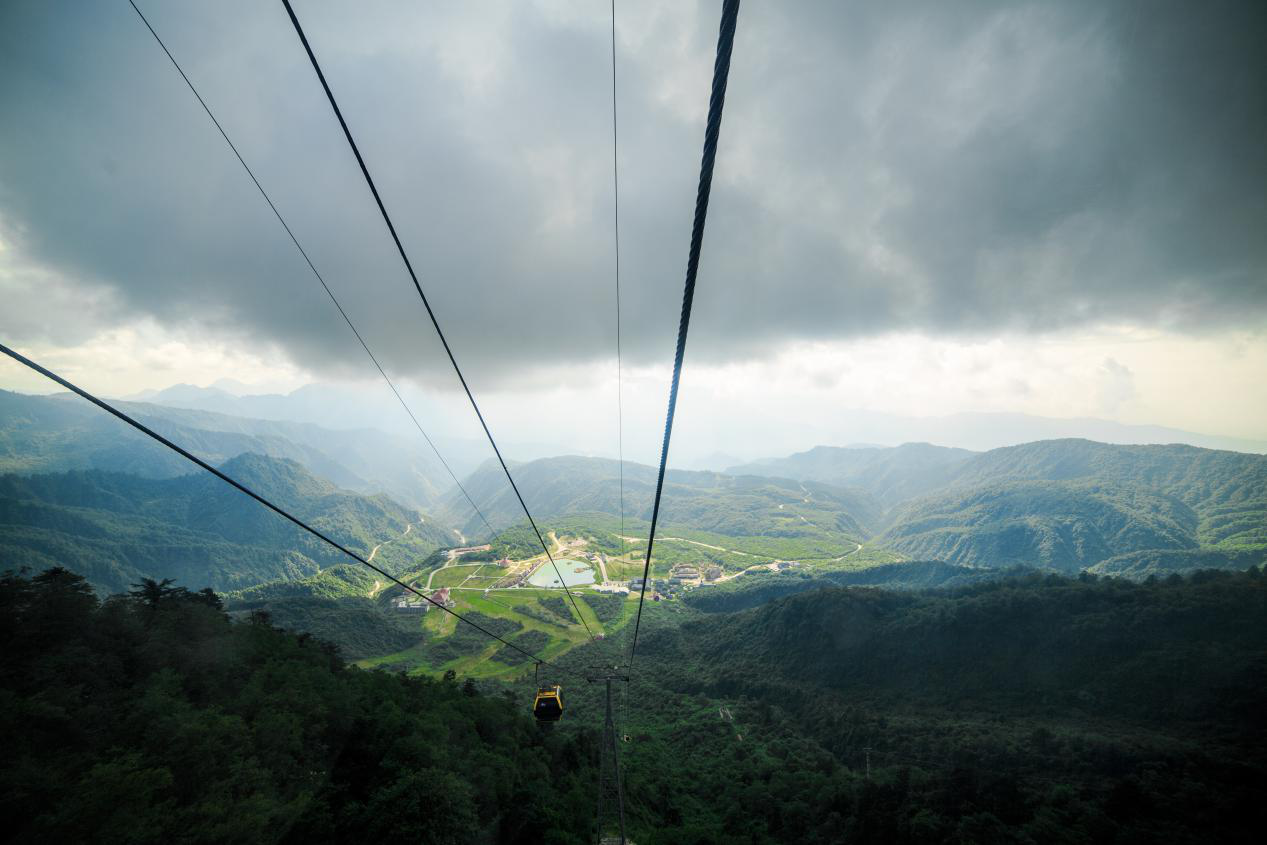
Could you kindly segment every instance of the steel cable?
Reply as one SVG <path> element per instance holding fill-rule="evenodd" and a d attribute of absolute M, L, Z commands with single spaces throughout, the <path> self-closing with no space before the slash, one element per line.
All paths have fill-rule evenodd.
<path fill-rule="evenodd" d="M 644 567 L 642 585 L 630 649 L 629 666 L 632 670 L 652 557 L 652 551 L 661 503 L 665 474 L 686 343 L 711 189 L 711 185 L 740 0 L 724 0 L 706 128 L 701 167 L 691 238 L 670 393 Z"/>
<path fill-rule="evenodd" d="M 218 120 L 181 66 L 145 16 L 133 0 L 127 0 L 184 81 L 246 172 L 300 254 L 395 396 L 453 481 L 486 527 L 491 539 L 496 533 L 418 420 L 338 300 L 282 215 Z"/>
<path fill-rule="evenodd" d="M 443 332 L 434 311 L 421 286 L 416 273 L 352 134 L 322 71 L 315 55 L 289 0 L 282 0 L 292 23 L 353 153 L 409 275 L 455 372 L 507 478 L 509 483 L 558 578 L 591 640 L 594 636 L 554 559 L 513 478 Z"/>

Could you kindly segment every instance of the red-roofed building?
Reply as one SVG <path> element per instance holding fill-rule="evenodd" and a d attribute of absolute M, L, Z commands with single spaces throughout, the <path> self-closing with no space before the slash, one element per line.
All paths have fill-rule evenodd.
<path fill-rule="evenodd" d="M 444 587 L 437 590 L 431 595 L 431 599 L 434 603 L 447 608 L 453 608 L 456 603 L 450 596 L 450 588 Z M 434 605 L 428 605 L 428 610 L 429 608 Z"/>

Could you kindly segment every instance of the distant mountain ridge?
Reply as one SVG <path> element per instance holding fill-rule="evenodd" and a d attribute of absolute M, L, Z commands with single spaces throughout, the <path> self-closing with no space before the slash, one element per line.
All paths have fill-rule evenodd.
<path fill-rule="evenodd" d="M 211 475 L 202 472 L 157 480 L 102 469 L 26 476 L 0 475 L 0 568 L 64 566 L 81 574 L 103 592 L 120 592 L 143 577 L 169 577 L 222 590 L 239 589 L 272 580 L 287 580 L 312 575 L 325 566 L 348 562 L 348 558 Z M 393 541 L 390 556 L 411 550 L 419 557 L 454 539 L 451 531 L 384 496 L 362 497 L 313 476 L 295 461 L 245 454 L 224 463 L 225 472 L 353 550 L 367 556 L 376 544 Z"/>
<path fill-rule="evenodd" d="M 805 423 L 805 428 L 783 428 L 737 440 L 724 438 L 716 442 L 677 445 L 676 467 L 716 471 L 754 461 L 754 442 L 783 443 L 788 451 L 804 451 L 807 444 L 874 444 L 879 447 L 923 441 L 976 452 L 1048 439 L 1083 438 L 1111 444 L 1186 444 L 1206 448 L 1267 454 L 1267 440 L 1194 432 L 1167 426 L 1125 423 L 1090 417 L 1062 418 L 1010 412 L 965 412 L 936 416 L 909 416 L 857 409 L 841 409 L 828 419 Z M 123 398 L 168 406 L 210 411 L 249 418 L 308 423 L 332 429 L 374 428 L 411 436 L 412 425 L 391 396 L 382 386 L 329 383 L 307 384 L 288 393 L 256 393 L 253 388 L 223 378 L 208 387 L 180 384 Z M 473 471 L 489 454 L 483 441 L 445 437 L 444 432 L 431 432 L 460 476 Z M 499 432 L 504 453 L 523 461 L 568 453 L 567 443 L 514 442 L 511 432 Z M 421 420 L 444 419 L 446 410 L 426 393 L 407 390 L 406 397 Z"/>
<path fill-rule="evenodd" d="M 764 429 L 754 440 L 780 444 L 772 450 L 768 445 L 762 449 L 767 455 L 805 451 L 807 444 L 873 444 L 888 446 L 911 442 L 930 442 L 945 446 L 981 451 L 1045 440 L 1079 438 L 1117 445 L 1153 445 L 1186 444 L 1202 448 L 1221 449 L 1261 454 L 1267 453 L 1267 436 L 1242 437 L 1200 433 L 1167 426 L 1125 423 L 1089 417 L 1063 418 L 1011 412 L 965 412 L 936 416 L 912 416 L 849 408 L 834 408 L 823 417 L 806 421 L 804 430 Z M 729 439 L 709 445 L 708 449 L 721 448 L 752 458 L 751 445 Z"/>
<path fill-rule="evenodd" d="M 661 518 L 662 533 L 677 528 L 737 537 L 767 537 L 809 541 L 814 548 L 852 550 L 857 542 L 913 560 L 937 560 L 960 566 L 986 568 L 1033 566 L 1071 572 L 1088 568 L 1142 578 L 1142 573 L 1182 571 L 1201 565 L 1239 566 L 1241 550 L 1267 549 L 1267 456 L 1182 445 L 1115 445 L 1080 439 L 1044 440 L 979 452 L 919 442 L 896 446 L 819 447 L 784 457 L 733 465 L 725 473 L 669 469 Z M 421 441 L 370 431 L 336 431 L 302 423 L 244 418 L 204 411 L 125 401 L 128 412 L 215 464 L 254 453 L 296 462 L 306 473 L 362 495 L 381 491 L 414 508 L 438 513 L 472 539 L 489 533 Z M 188 474 L 187 463 L 70 395 L 30 396 L 0 391 L 0 472 L 45 474 L 96 468 L 160 481 Z M 528 504 L 539 519 L 595 514 L 614 517 L 621 513 L 619 464 L 609 459 L 561 456 L 512 465 Z M 487 463 L 465 478 L 466 488 L 497 530 L 521 523 L 524 514 L 498 466 Z M 624 514 L 634 522 L 649 518 L 656 469 L 626 462 Z M 788 553 L 810 555 L 807 546 L 794 545 Z"/>
<path fill-rule="evenodd" d="M 726 474 L 783 477 L 801 481 L 813 481 L 840 486 L 856 486 L 865 489 L 888 507 L 944 485 L 953 477 L 957 467 L 977 453 L 967 450 L 943 447 L 925 443 L 909 443 L 896 447 L 861 446 L 849 447 L 821 446 L 780 459 L 770 459 L 729 467 Z"/>
<path fill-rule="evenodd" d="M 308 384 L 287 393 L 239 394 L 216 386 L 233 383 L 222 379 L 209 387 L 181 384 L 127 398 L 166 408 L 205 411 L 229 416 L 265 421 L 318 426 L 332 432 L 365 434 L 367 430 L 403 440 L 412 449 L 426 448 L 412 420 L 384 385 Z M 428 435 L 457 474 L 464 475 L 476 469 L 492 455 L 484 438 L 449 436 L 438 422 L 447 419 L 452 411 L 423 392 L 398 385 L 412 412 L 428 431 Z M 499 438 L 499 445 L 506 456 L 526 460 L 566 453 L 569 449 L 560 442 L 546 443 L 507 437 Z M 429 461 L 433 458 L 428 448 L 426 454 Z M 460 411 L 467 413 L 464 402 Z"/>
<path fill-rule="evenodd" d="M 150 403 L 120 402 L 119 407 L 214 465 L 243 453 L 257 453 L 297 461 L 313 474 L 360 493 L 386 492 L 404 503 L 426 509 L 434 508 L 453 483 L 426 445 L 419 439 L 401 438 L 378 431 L 326 429 L 312 424 L 241 418 L 213 412 L 164 407 Z M 70 394 L 34 397 L 0 390 L 0 472 L 48 472 L 81 469 L 117 470 L 154 478 L 167 478 L 189 473 L 189 462 Z"/>
<path fill-rule="evenodd" d="M 660 521 L 665 526 L 679 526 L 733 536 L 756 535 L 791 537 L 826 534 L 863 539 L 874 533 L 882 512 L 875 500 L 864 491 L 782 479 L 742 477 L 704 471 L 671 470 L 667 473 Z M 512 466 L 516 481 L 535 517 L 544 518 L 584 513 L 620 514 L 619 462 L 606 459 L 568 456 L 538 460 Z M 499 466 L 488 465 L 465 480 L 463 484 L 496 528 L 520 522 L 524 515 Z M 626 517 L 638 520 L 650 519 L 657 469 L 626 461 L 623 471 Z M 450 494 L 448 514 L 462 515 L 466 500 Z M 467 520 L 464 532 L 475 535 L 482 527 L 476 518 Z"/>
<path fill-rule="evenodd" d="M 667 475 L 663 520 L 722 533 L 777 535 L 798 519 L 868 541 L 914 560 L 938 560 L 961 566 L 998 569 L 1020 566 L 1075 572 L 1125 555 L 1166 552 L 1166 563 L 1180 571 L 1207 564 L 1239 565 L 1240 556 L 1202 554 L 1211 550 L 1267 549 L 1267 456 L 1181 446 L 1122 446 L 1072 439 L 1040 442 L 976 453 L 923 444 L 845 449 L 822 447 L 785 458 L 735 467 L 725 475 L 676 471 Z M 617 465 L 600 459 L 558 458 L 519 465 L 514 470 L 534 511 L 547 515 L 618 511 Z M 652 468 L 626 463 L 626 514 L 644 519 L 654 482 Z M 496 472 L 472 475 L 469 489 L 494 502 L 490 510 L 503 520 L 521 519 L 516 502 L 508 497 Z M 1121 570 L 1133 576 L 1143 570 L 1133 565 Z M 814 516 L 802 509 L 823 508 Z"/>
<path fill-rule="evenodd" d="M 1010 481 L 960 487 L 916 500 L 901 510 L 882 539 L 887 546 L 917 559 L 935 559 L 984 568 L 1026 566 L 1074 572 L 1120 554 L 1151 549 L 1189 550 L 1198 548 L 1196 512 L 1174 498 L 1152 493 L 1138 486 L 1040 481 Z"/>
<path fill-rule="evenodd" d="M 351 401 L 353 392 L 328 385 L 307 385 L 286 393 L 264 393 L 240 395 L 215 386 L 203 387 L 187 384 L 177 384 L 161 390 L 142 395 L 146 403 L 171 407 L 212 412 L 232 416 L 279 422 L 291 422 L 317 425 L 327 428 L 355 428 L 380 427 L 384 410 L 391 411 L 389 396 L 381 402 L 366 402 L 369 391 L 356 390 L 354 395 L 362 401 Z"/>

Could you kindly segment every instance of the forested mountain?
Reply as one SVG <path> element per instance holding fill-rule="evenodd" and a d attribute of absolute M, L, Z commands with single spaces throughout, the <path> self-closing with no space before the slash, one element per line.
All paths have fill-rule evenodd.
<path fill-rule="evenodd" d="M 1161 571 L 1185 571 L 1219 564 L 1214 558 L 1174 556 L 1211 550 L 1267 549 L 1267 456 L 1207 450 L 1186 446 L 1115 446 L 1077 439 L 1028 444 L 978 454 L 915 443 L 895 448 L 820 448 L 785 459 L 738 467 L 728 473 L 669 472 L 662 514 L 663 523 L 731 535 L 791 536 L 822 530 L 873 542 L 915 560 L 939 560 L 976 567 L 1001 568 L 1024 566 L 1072 572 L 1124 555 L 1153 551 L 1173 553 Z M 618 467 L 614 462 L 589 458 L 555 458 L 517 466 L 514 471 L 534 512 L 546 517 L 588 513 L 618 514 Z M 519 508 L 498 469 L 488 466 L 470 478 L 468 488 L 499 527 L 521 518 Z M 651 467 L 625 465 L 626 516 L 644 519 L 649 515 L 655 473 Z M 841 479 L 861 485 L 847 488 L 799 478 Z M 732 473 L 758 469 L 785 475 L 772 477 Z M 1144 569 L 1127 564 L 1120 573 L 1139 578 Z M 465 530 L 473 533 L 478 526 L 468 521 Z M 1229 567 L 1243 562 L 1227 558 Z M 453 509 L 463 503 L 450 498 Z"/>
<path fill-rule="evenodd" d="M 763 460 L 732 467 L 726 470 L 727 474 L 769 476 L 865 489 L 887 508 L 942 487 L 952 479 L 959 467 L 976 453 L 966 450 L 936 446 L 926 443 L 908 443 L 897 447 L 836 447 L 822 446 L 784 458 Z"/>
<path fill-rule="evenodd" d="M 378 574 L 357 563 L 343 563 L 330 566 L 314 574 L 296 580 L 272 581 L 222 594 L 226 609 L 236 618 L 264 614 L 276 626 L 313 635 L 338 646 L 343 656 L 354 661 L 393 653 L 414 646 L 424 638 L 416 616 L 392 611 L 389 600 L 402 593 Z M 408 568 L 412 570 L 439 565 L 442 554 L 438 552 L 423 558 L 415 555 Z"/>
<path fill-rule="evenodd" d="M 386 492 L 403 503 L 426 509 L 434 507 L 453 483 L 421 438 L 399 437 L 372 430 L 332 430 L 309 424 L 252 419 L 144 403 L 120 402 L 120 408 L 214 465 L 241 454 L 253 453 L 294 460 L 315 475 L 360 493 Z M 34 397 L 0 390 L 0 472 L 30 473 L 88 469 L 116 470 L 154 478 L 169 478 L 188 473 L 188 462 L 124 424 L 70 394 Z"/>
<path fill-rule="evenodd" d="M 1254 842 L 1266 820 L 1260 798 L 1267 780 L 1267 578 L 1257 570 L 1245 573 L 1209 573 L 1146 584 L 1088 577 L 1028 576 L 942 592 L 904 593 L 851 589 L 817 590 L 739 613 L 696 616 L 675 624 L 669 611 L 657 609 L 640 658 L 657 670 L 634 695 L 663 714 L 709 699 L 732 702 L 728 727 L 741 737 L 730 760 L 747 761 L 740 747 L 776 736 L 799 761 L 823 752 L 856 770 L 875 768 L 875 791 L 856 806 L 833 804 L 827 776 L 797 775 L 796 788 L 776 776 L 763 783 L 758 823 L 780 841 L 947 842 Z M 743 805 L 745 777 L 733 775 L 737 785 L 715 780 L 719 808 Z M 702 753 L 679 742 L 658 759 L 667 771 L 690 765 L 669 763 Z M 689 812 L 690 799 L 672 792 L 660 813 Z M 636 746 L 628 756 L 630 768 L 653 766 Z M 882 807 L 881 818 L 860 816 Z"/>
<path fill-rule="evenodd" d="M 933 559 L 980 567 L 1028 566 L 1069 571 L 1095 566 L 1112 558 L 1152 551 L 1168 555 L 1141 566 L 1138 561 L 1108 566 L 1102 570 L 1139 578 L 1150 572 L 1184 571 L 1223 564 L 1235 567 L 1244 561 L 1235 556 L 1202 556 L 1205 552 L 1267 549 L 1267 456 L 1202 449 L 1189 446 L 1119 446 L 1080 440 L 1052 440 L 998 449 L 978 454 L 915 443 L 895 448 L 820 448 L 786 458 L 737 467 L 730 472 L 762 470 L 798 478 L 845 479 L 858 483 L 886 507 L 879 543 L 916 560 Z"/>
<path fill-rule="evenodd" d="M 65 566 L 84 575 L 101 591 L 118 592 L 145 576 L 205 584 L 217 589 L 235 589 L 274 579 L 291 579 L 313 574 L 326 565 L 347 562 L 342 555 L 214 477 L 201 473 L 161 479 L 97 470 L 24 476 L 0 475 L 0 560 L 5 568 Z M 367 555 L 375 545 L 398 538 L 386 559 L 409 552 L 420 558 L 439 545 L 453 543 L 453 533 L 384 496 L 362 497 L 317 478 L 293 461 L 244 453 L 223 464 L 224 471 L 359 553 Z"/>
<path fill-rule="evenodd" d="M 691 607 L 711 612 L 734 611 L 760 606 L 776 599 L 821 589 L 854 586 L 900 591 L 942 589 L 962 586 L 1014 576 L 1029 569 L 991 570 L 953 564 L 940 561 L 903 561 L 895 563 L 881 563 L 860 568 L 792 570 L 773 575 L 762 575 L 733 581 L 711 589 L 694 591 L 684 596 L 684 602 Z"/>
<path fill-rule="evenodd" d="M 545 734 L 501 695 L 485 696 L 456 682 L 350 670 L 327 643 L 273 629 L 262 617 L 233 625 L 218 608 L 215 596 L 167 589 L 101 603 L 80 578 L 58 569 L 29 580 L 0 576 L 0 690 L 0 740 L 6 748 L 0 768 L 0 821 L 6 842 L 231 842 L 235 843 L 462 842 L 583 843 L 591 818 L 592 732 Z"/>
<path fill-rule="evenodd" d="M 921 499 L 899 510 L 882 541 L 890 547 L 915 559 L 936 559 L 980 567 L 1028 566 L 1074 572 L 1116 555 L 1150 549 L 1197 549 L 1198 515 L 1177 499 L 1151 493 L 1141 486 L 1076 482 L 1014 481 L 959 487 Z"/>
<path fill-rule="evenodd" d="M 1225 550 L 1211 549 L 1181 550 L 1152 549 L 1117 555 L 1088 568 L 1092 574 L 1140 580 L 1202 570 L 1224 570 L 1243 571 L 1250 567 L 1267 565 L 1267 548 Z"/>
<path fill-rule="evenodd" d="M 989 451 L 966 462 L 953 480 L 956 488 L 1008 480 L 1084 481 L 1138 486 L 1158 495 L 1172 497 L 1196 511 L 1200 520 L 1198 531 L 1202 544 L 1228 547 L 1267 545 L 1267 456 L 1205 449 L 1182 445 L 1156 446 L 1116 446 L 1084 440 L 1054 440 Z"/>
<path fill-rule="evenodd" d="M 1069 571 L 1097 565 L 1115 557 L 1149 551 L 1172 553 L 1164 565 L 1107 567 L 1133 577 L 1144 571 L 1185 571 L 1211 562 L 1174 555 L 1200 550 L 1267 549 L 1267 456 L 1209 450 L 1188 446 L 1118 446 L 1082 440 L 1054 440 L 976 453 L 913 442 L 899 447 L 818 448 L 794 455 L 735 467 L 725 473 L 669 471 L 663 507 L 662 524 L 726 535 L 791 537 L 819 535 L 863 541 L 873 537 L 906 557 L 988 567 L 1039 566 Z M 422 445 L 379 433 L 329 430 L 306 424 L 246 419 L 203 411 L 128 402 L 129 412 L 214 463 L 250 452 L 295 460 L 313 475 L 358 492 L 387 491 L 397 500 L 427 510 L 442 502 L 449 520 L 474 539 L 488 531 Z M 187 473 L 187 464 L 130 429 L 70 396 L 35 397 L 0 391 L 0 470 L 24 473 L 103 468 L 162 480 Z M 619 515 L 619 466 L 611 460 L 569 457 L 544 459 L 516 466 L 515 473 L 532 510 L 543 518 L 591 513 Z M 522 512 L 498 468 L 490 463 L 468 478 L 466 487 L 498 530 L 522 520 Z M 626 464 L 626 515 L 633 520 L 648 518 L 655 481 L 652 467 Z"/>
<path fill-rule="evenodd" d="M 861 539 L 871 535 L 881 516 L 881 507 L 864 491 L 775 478 L 739 477 L 709 472 L 669 471 L 666 476 L 661 515 L 662 524 L 736 536 L 807 536 L 827 532 Z M 620 465 L 613 460 L 570 456 L 537 460 L 511 468 L 533 515 L 545 518 L 584 513 L 598 513 L 615 516 L 620 514 Z M 499 466 L 488 464 L 463 483 L 496 528 L 521 521 L 524 515 Z M 625 513 L 630 519 L 649 520 L 653 501 L 656 469 L 627 461 L 624 466 Z M 451 495 L 449 513 L 461 514 L 465 500 Z M 463 530 L 473 534 L 481 527 L 478 520 L 469 520 Z"/>
<path fill-rule="evenodd" d="M 1209 718 L 1267 728 L 1253 701 L 1266 695 L 1263 654 L 1267 652 L 1267 579 L 1255 568 L 1251 574 L 1209 573 L 1184 581 L 1143 584 L 1084 576 L 1081 580 L 1036 574 L 986 582 L 947 591 L 899 592 L 838 588 L 797 595 L 734 615 L 714 615 L 648 641 L 648 651 L 667 659 L 678 653 L 685 664 L 712 668 L 691 673 L 701 685 L 759 685 L 777 680 L 872 700 L 941 707 L 952 701 L 997 713 L 1038 700 L 1057 708 L 1164 723 Z M 1176 666 L 1182 666 L 1183 683 L 1176 683 Z"/>
<path fill-rule="evenodd" d="M 1267 581 L 1258 570 L 1139 585 L 1106 579 L 1031 576 L 951 591 L 895 594 L 871 589 L 818 590 L 740 613 L 704 613 L 651 607 L 627 708 L 618 709 L 626 819 L 633 842 L 1014 843 L 1255 842 L 1266 820 L 1260 796 L 1267 785 Z M 260 614 L 229 622 L 211 595 L 164 587 L 101 603 L 78 577 L 55 569 L 33 579 L 0 577 L 2 737 L 0 820 L 12 841 L 134 841 L 336 842 L 353 841 L 580 843 L 591 841 L 603 701 L 598 687 L 563 679 L 568 715 L 550 731 L 531 725 L 525 684 L 483 685 L 350 669 L 320 640 L 278 631 Z M 616 644 L 598 642 L 561 661 L 563 672 L 604 662 Z"/>

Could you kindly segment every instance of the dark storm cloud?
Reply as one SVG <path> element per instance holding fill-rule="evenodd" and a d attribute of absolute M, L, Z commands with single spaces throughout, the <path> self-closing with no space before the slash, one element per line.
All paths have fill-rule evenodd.
<path fill-rule="evenodd" d="M 790 339 L 847 337 L 904 328 L 941 334 L 1046 329 L 1123 321 L 1190 331 L 1261 323 L 1267 310 L 1267 180 L 1261 142 L 1267 135 L 1263 3 L 1128 3 L 744 4 L 698 295 L 691 354 L 716 360 L 755 355 Z M 460 357 L 483 380 L 500 379 L 525 367 L 608 357 L 613 353 L 608 23 L 602 4 L 366 6 L 302 3 L 298 10 Z M 126 3 L 14 3 L 0 11 L 0 212 L 7 257 L 54 279 L 56 309 L 3 317 L 3 331 L 70 344 L 92 321 L 61 317 L 70 290 L 90 291 L 101 323 L 143 316 L 251 342 L 276 341 L 288 356 L 313 369 L 363 370 L 352 339 L 232 157 Z M 352 315 L 395 368 L 426 376 L 444 361 L 279 4 L 145 5 Z M 619 10 L 624 341 L 632 360 L 667 360 L 676 323 L 718 9 L 706 6 L 628 4 Z"/>

